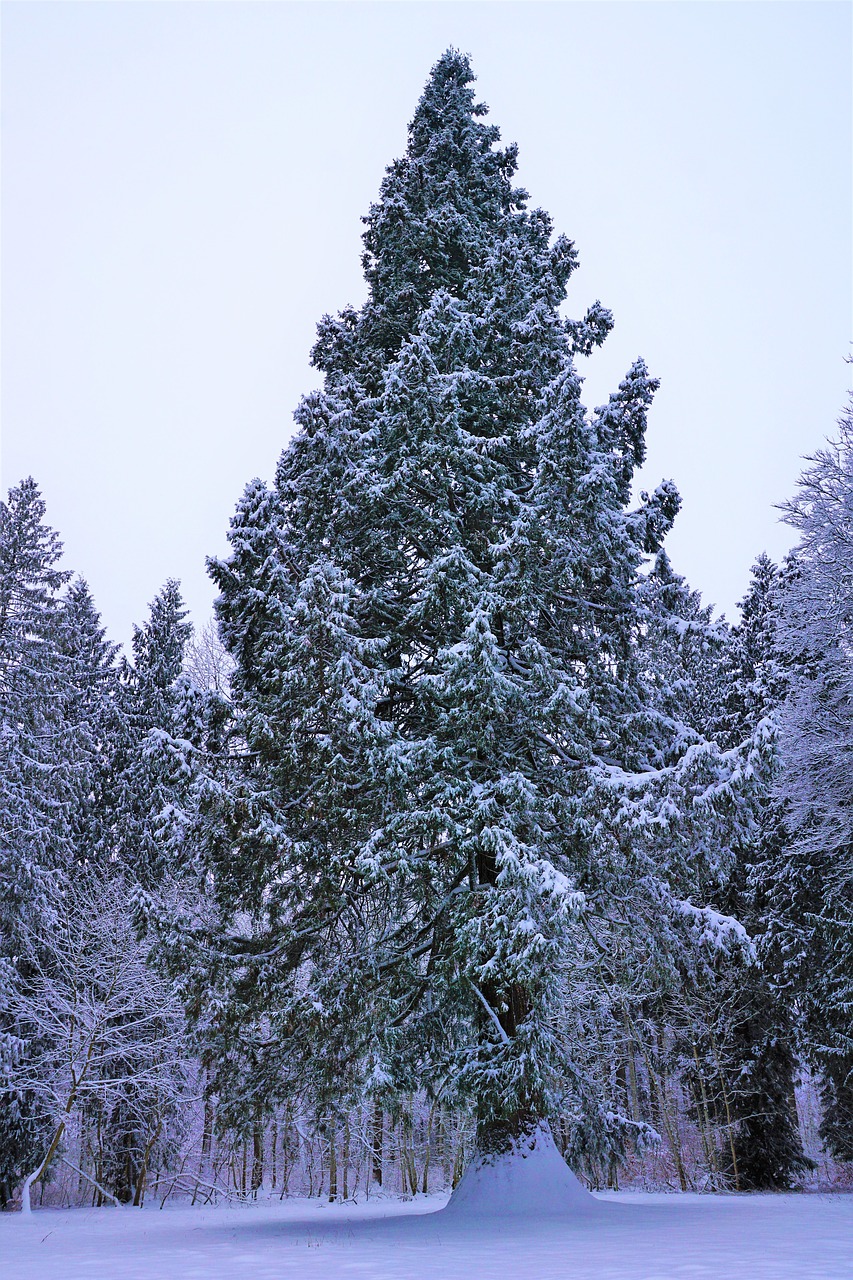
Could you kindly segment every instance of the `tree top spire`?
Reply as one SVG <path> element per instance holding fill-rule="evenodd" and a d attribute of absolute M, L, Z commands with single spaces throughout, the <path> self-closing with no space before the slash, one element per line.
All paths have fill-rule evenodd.
<path fill-rule="evenodd" d="M 517 162 L 517 147 L 497 148 L 501 133 L 496 126 L 482 122 L 489 108 L 475 101 L 472 85 L 474 76 L 468 56 L 450 47 L 434 65 L 410 123 L 406 153 L 388 166 L 378 196 L 365 218 L 363 266 L 370 297 L 360 313 L 348 308 L 337 318 L 326 317 L 320 324 L 312 359 L 328 375 L 345 376 L 353 371 L 353 341 L 359 349 L 359 378 L 375 393 L 374 378 L 379 367 L 398 350 L 406 335 L 413 332 L 437 288 L 461 298 L 473 270 L 481 266 L 510 219 L 522 212 L 527 193 L 511 185 Z"/>

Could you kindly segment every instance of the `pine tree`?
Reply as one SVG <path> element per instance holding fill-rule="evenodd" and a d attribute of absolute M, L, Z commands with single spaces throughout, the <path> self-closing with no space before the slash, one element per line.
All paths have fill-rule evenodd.
<path fill-rule="evenodd" d="M 603 341 L 612 321 L 598 303 L 577 323 L 558 313 L 577 255 L 512 183 L 516 149 L 497 150 L 498 134 L 473 96 L 468 60 L 451 50 L 437 62 L 411 123 L 407 154 L 389 168 L 365 230 L 366 305 L 323 320 L 313 356 L 326 381 L 296 412 L 300 431 L 282 456 L 273 486 L 249 484 L 232 522 L 230 559 L 211 562 L 221 636 L 233 660 L 234 753 L 229 780 L 200 780 L 196 832 L 205 884 L 213 884 L 218 927 L 198 917 L 177 948 L 183 966 L 195 937 L 198 1011 L 252 1053 L 257 1075 L 327 1093 L 345 1079 L 363 1093 L 417 1088 L 475 1100 L 481 1154 L 504 1150 L 572 1096 L 590 1093 L 568 1026 L 574 955 L 591 945 L 657 947 L 656 967 L 676 976 L 676 956 L 709 932 L 707 912 L 688 903 L 696 840 L 670 837 L 677 805 L 663 795 L 663 777 L 699 739 L 659 712 L 639 654 L 645 621 L 640 565 L 658 550 L 679 506 L 669 481 L 630 511 L 632 477 L 643 459 L 647 412 L 657 383 L 638 360 L 605 406 L 585 411 L 573 357 Z M 714 772 L 712 747 L 695 754 L 675 785 L 681 799 Z"/>

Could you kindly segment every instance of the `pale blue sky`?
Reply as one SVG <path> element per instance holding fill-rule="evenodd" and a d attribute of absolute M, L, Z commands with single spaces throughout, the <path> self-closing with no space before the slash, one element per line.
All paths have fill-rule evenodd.
<path fill-rule="evenodd" d="M 646 483 L 674 477 L 685 503 L 669 545 L 676 568 L 731 616 L 757 552 L 783 553 L 792 539 L 772 507 L 791 492 L 804 455 L 830 433 L 850 382 L 851 296 L 851 7 L 845 3 L 643 3 L 15 3 L 3 4 L 3 486 L 34 473 L 66 545 L 68 564 L 88 577 L 113 638 L 125 640 L 166 576 L 179 576 L 197 622 L 209 615 L 213 593 L 204 573 L 204 555 L 224 551 L 228 519 L 247 479 L 271 476 L 300 394 L 317 384 L 307 358 L 319 315 L 362 300 L 359 220 L 376 193 L 384 167 L 405 146 L 405 129 L 432 63 L 450 43 L 470 53 L 491 118 L 520 149 L 520 180 L 578 246 L 581 268 L 571 282 L 568 311 L 578 315 L 598 296 L 615 314 L 616 330 L 588 368 L 588 403 L 600 402 L 639 353 L 663 382 L 650 423 Z"/>

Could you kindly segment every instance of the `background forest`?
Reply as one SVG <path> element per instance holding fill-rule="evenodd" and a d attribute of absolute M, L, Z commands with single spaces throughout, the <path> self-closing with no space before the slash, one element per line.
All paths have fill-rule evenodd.
<path fill-rule="evenodd" d="M 634 493 L 656 381 L 638 359 L 604 405 L 585 409 L 575 362 L 605 341 L 613 319 L 599 303 L 573 321 L 560 311 L 578 254 L 512 182 L 517 160 L 474 99 L 467 59 L 451 50 L 436 64 L 412 121 L 406 155 L 389 167 L 363 233 L 368 302 L 321 321 L 313 357 L 324 387 L 303 400 L 272 486 L 252 481 L 232 518 L 230 557 L 209 562 L 219 592 L 215 624 L 194 635 L 176 581 L 166 583 L 124 657 L 108 642 L 86 582 L 60 567 L 61 545 L 32 478 L 11 489 L 0 522 L 0 1199 L 68 1203 L 300 1193 L 345 1198 L 390 1191 L 413 1195 L 456 1183 L 474 1149 L 543 1116 L 572 1167 L 591 1184 L 746 1190 L 850 1179 L 853 1148 L 853 412 L 807 466 L 784 514 L 800 541 L 780 567 L 759 554 L 737 624 L 716 617 L 672 566 L 662 545 L 681 503 L 673 482 Z"/>

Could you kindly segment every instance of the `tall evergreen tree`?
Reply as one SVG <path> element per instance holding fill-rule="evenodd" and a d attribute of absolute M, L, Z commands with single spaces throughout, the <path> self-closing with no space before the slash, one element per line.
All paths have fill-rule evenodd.
<path fill-rule="evenodd" d="M 34 481 L 30 477 L 9 492 L 8 502 L 0 503 L 0 1198 L 5 1200 L 39 1138 L 39 1126 L 32 1113 L 32 1100 L 7 1084 L 10 1064 L 28 1048 L 17 1032 L 5 1001 L 11 989 L 28 978 L 28 934 L 50 920 L 56 888 L 55 872 L 70 859 L 71 843 L 64 808 L 68 795 L 69 771 L 64 767 L 63 746 L 68 746 L 58 702 L 67 685 L 59 648 L 61 610 L 59 594 L 70 575 L 57 567 L 63 549 L 57 535 L 44 521 L 45 505 Z"/>
<path fill-rule="evenodd" d="M 73 874 L 74 866 L 86 867 L 97 861 L 108 861 L 116 818 L 113 808 L 113 770 L 115 743 L 121 740 L 126 728 L 121 706 L 117 659 L 118 646 L 109 642 L 87 583 L 78 577 L 63 596 L 57 642 L 65 677 L 59 697 L 58 711 L 65 727 L 64 762 L 71 776 L 65 808 L 72 846 L 69 873 Z"/>
<path fill-rule="evenodd" d="M 64 772 L 53 767 L 60 758 L 63 726 L 57 707 L 57 696 L 67 688 L 66 670 L 59 653 L 62 616 L 59 593 L 71 574 L 56 568 L 63 550 L 57 534 L 44 523 L 45 507 L 34 481 L 29 478 L 10 491 L 8 503 L 0 504 L 0 692 L 3 719 L 1 744 L 3 753 L 2 852 L 4 931 L 10 937 L 17 924 L 44 907 L 49 869 L 64 862 L 68 850 L 57 845 L 56 813 L 63 799 Z"/>
<path fill-rule="evenodd" d="M 750 838 L 739 846 L 725 894 L 725 907 L 744 924 L 757 946 L 756 962 L 748 966 L 738 963 L 728 979 L 731 1013 L 720 1037 L 727 1070 L 730 1113 L 737 1129 L 731 1145 L 732 1171 L 739 1189 L 784 1188 L 811 1166 L 802 1149 L 794 1091 L 797 1070 L 795 1009 L 777 979 L 772 917 L 775 876 L 788 848 L 783 808 L 772 792 L 779 773 L 778 720 L 789 682 L 777 635 L 780 604 L 779 570 L 765 553 L 754 563 L 749 591 L 741 604 L 741 622 L 733 629 L 721 669 L 722 696 L 717 731 L 727 749 L 753 738 L 761 796 Z"/>
<path fill-rule="evenodd" d="M 585 411 L 573 356 L 602 342 L 612 321 L 598 303 L 577 323 L 558 312 L 577 256 L 512 182 L 516 149 L 497 150 L 498 133 L 474 99 L 468 60 L 451 50 L 437 62 L 412 121 L 406 155 L 390 167 L 364 233 L 368 302 L 322 322 L 313 356 L 326 381 L 296 412 L 300 432 L 282 456 L 273 486 L 249 484 L 232 522 L 230 559 L 211 562 L 221 635 L 232 657 L 236 752 L 228 782 L 200 781 L 197 831 L 204 884 L 213 885 L 219 924 L 194 921 L 209 963 L 198 983 L 199 1006 L 254 1054 L 256 1070 L 271 1080 L 350 1080 L 361 1090 L 429 1088 L 475 1099 L 481 1154 L 507 1149 L 558 1106 L 567 1089 L 582 1098 L 586 1087 L 565 1016 L 581 937 L 629 948 L 638 928 L 659 972 L 710 932 L 706 910 L 690 904 L 697 840 L 671 837 L 677 807 L 661 781 L 701 739 L 662 714 L 638 654 L 646 620 L 640 565 L 659 548 L 679 505 L 669 482 L 630 511 L 632 477 L 643 460 L 647 411 L 657 384 L 638 360 L 605 405 Z M 713 749 L 695 751 L 674 787 L 683 799 L 700 773 L 707 789 Z"/>
<path fill-rule="evenodd" d="M 840 1160 L 853 1160 L 853 803 L 853 469 L 853 404 L 839 418 L 839 435 L 810 459 L 795 496 L 785 507 L 786 518 L 801 533 L 786 583 L 780 627 L 782 643 L 791 666 L 790 689 L 781 720 L 782 769 L 778 787 L 791 836 L 790 846 L 777 868 L 775 895 L 775 934 L 780 969 L 795 990 L 804 1014 L 807 1049 L 823 1080 L 824 1115 L 821 1132 L 831 1152 Z"/>
<path fill-rule="evenodd" d="M 97 855 L 105 871 L 105 892 L 109 895 L 108 879 L 118 877 L 132 890 L 170 882 L 180 874 L 180 868 L 171 866 L 165 835 L 190 781 L 181 753 L 172 751 L 173 734 L 181 696 L 178 687 L 186 649 L 192 630 L 177 582 L 169 579 L 150 605 L 147 621 L 134 628 L 131 658 L 121 662 L 115 721 L 108 744 L 109 766 L 105 794 L 99 797 L 99 806 L 105 817 L 98 834 Z M 163 1069 L 155 1086 L 139 1075 L 131 1047 L 125 1056 L 115 1055 L 103 1093 L 105 1106 L 98 1112 L 94 1093 L 89 1105 L 104 1145 L 103 1181 L 123 1203 L 135 1195 L 140 1169 L 171 1141 L 179 1126 L 175 1100 L 181 1092 L 182 1065 L 173 1067 L 171 1085 L 167 1084 L 168 1071 Z M 178 1035 L 167 1019 L 152 1019 L 139 1037 L 139 1051 L 159 1036 Z M 126 927 L 131 931 L 131 905 L 128 901 Z"/>
<path fill-rule="evenodd" d="M 27 1002 L 34 981 L 63 980 L 52 968 L 51 942 L 58 916 L 66 913 L 71 888 L 103 854 L 106 834 L 116 822 L 109 810 L 113 742 L 122 725 L 114 646 L 107 642 L 86 583 L 78 579 L 60 594 L 71 574 L 56 567 L 62 550 L 57 535 L 44 524 L 44 504 L 32 479 L 10 492 L 8 505 L 3 504 L 0 562 L 0 633 L 2 701 L 2 856 L 0 862 L 0 963 L 3 967 L 3 1042 L 5 1049 L 0 1117 L 1 1179 L 6 1195 L 21 1173 L 34 1167 L 44 1152 L 48 1119 L 37 1103 L 38 1090 L 19 1082 L 35 1080 L 33 1065 L 58 1048 L 34 1036 L 33 1023 L 19 1024 L 12 1012 Z"/>
<path fill-rule="evenodd" d="M 103 854 L 119 861 L 141 884 L 155 884 L 165 871 L 163 843 L 159 834 L 168 813 L 182 787 L 168 753 L 158 750 L 158 736 L 172 734 L 178 698 L 176 684 L 182 672 L 184 656 L 192 632 L 178 582 L 169 579 L 150 605 L 146 623 L 133 629 L 132 656 L 121 664 L 120 724 L 112 742 L 112 794 L 106 806 L 114 818 L 113 828 L 104 835 Z"/>
<path fill-rule="evenodd" d="M 175 696 L 170 689 L 179 673 L 188 629 L 176 584 L 170 583 L 154 603 L 150 622 L 135 635 L 135 665 L 126 664 L 121 685 L 114 646 L 107 641 L 87 585 L 79 578 L 63 591 L 71 575 L 57 566 L 62 550 L 58 536 L 44 523 L 45 506 L 31 478 L 11 491 L 8 503 L 0 504 L 0 972 L 0 1199 L 6 1200 L 21 1175 L 37 1168 L 49 1145 L 50 1117 L 39 1101 L 37 1064 L 62 1055 L 63 1047 L 50 1042 L 46 1021 L 20 1020 L 14 1011 L 30 1007 L 34 983 L 62 985 L 69 975 L 55 972 L 54 935 L 58 918 L 76 927 L 69 914 L 80 884 L 102 875 L 105 888 L 124 860 L 151 877 L 156 870 L 154 830 L 170 793 L 163 771 L 144 745 L 151 729 L 170 729 Z M 107 1160 L 118 1146 L 128 1154 L 128 1126 L 122 1118 L 122 1108 L 140 1125 L 140 1110 L 131 1097 L 138 1090 L 129 1077 L 123 1103 L 99 1120 Z M 113 1059 L 112 1098 L 121 1094 L 122 1063 Z M 124 1157 L 115 1163 L 117 1180 L 125 1179 L 130 1166 Z M 125 930 L 132 932 L 129 901 Z"/>

